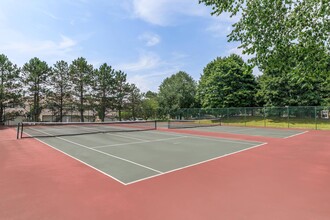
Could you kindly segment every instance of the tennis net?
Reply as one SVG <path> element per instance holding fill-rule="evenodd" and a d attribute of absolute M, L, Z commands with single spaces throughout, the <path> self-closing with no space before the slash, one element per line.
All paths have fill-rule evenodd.
<path fill-rule="evenodd" d="M 169 120 L 168 123 L 168 128 L 170 129 L 189 128 L 203 127 L 220 126 L 221 124 L 221 120 L 219 119 L 201 119 L 199 120 Z"/>
<path fill-rule="evenodd" d="M 19 124 L 17 130 L 17 138 L 36 137 L 34 138 L 47 137 L 72 136 L 78 135 L 93 134 L 101 133 L 120 132 L 131 132 L 140 131 L 153 130 L 157 129 L 157 121 L 121 121 L 119 122 L 57 122 L 24 122 Z"/>

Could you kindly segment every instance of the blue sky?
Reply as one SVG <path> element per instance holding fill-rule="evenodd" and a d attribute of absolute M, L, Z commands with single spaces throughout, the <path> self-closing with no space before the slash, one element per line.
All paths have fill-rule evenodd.
<path fill-rule="evenodd" d="M 196 0 L 79 0 L 34 0 L 30 1 L 22 0 L 1 0 L 0 11 L 0 53 L 6 54 L 13 63 L 21 66 L 33 57 L 37 57 L 51 65 L 60 59 L 69 62 L 79 57 L 84 57 L 96 68 L 106 62 L 114 68 L 126 72 L 130 83 L 134 83 L 144 92 L 148 90 L 157 91 L 159 86 L 164 79 L 181 70 L 186 72 L 198 81 L 203 70 L 207 63 L 219 56 L 227 56 L 232 53 L 242 55 L 241 50 L 237 49 L 237 43 L 228 43 L 226 35 L 230 33 L 231 27 L 235 20 L 226 15 L 215 17 L 210 15 L 210 9 Z"/>

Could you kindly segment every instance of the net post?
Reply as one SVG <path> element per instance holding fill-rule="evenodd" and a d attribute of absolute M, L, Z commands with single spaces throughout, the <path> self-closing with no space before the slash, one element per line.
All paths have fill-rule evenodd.
<path fill-rule="evenodd" d="M 22 138 L 23 134 L 23 130 L 24 126 L 23 125 L 23 121 L 21 124 L 21 132 L 20 130 L 21 134 L 20 132 L 20 138 Z"/>
<path fill-rule="evenodd" d="M 19 139 L 20 131 L 20 121 L 17 126 L 17 139 Z"/>
<path fill-rule="evenodd" d="M 168 119 L 168 128 L 169 130 L 171 126 L 170 123 L 170 119 Z"/>
<path fill-rule="evenodd" d="M 154 121 L 155 125 L 155 130 L 157 130 L 157 120 Z"/>

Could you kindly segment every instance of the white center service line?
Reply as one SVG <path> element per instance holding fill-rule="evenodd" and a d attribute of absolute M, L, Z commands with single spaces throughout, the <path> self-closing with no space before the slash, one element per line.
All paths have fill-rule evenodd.
<path fill-rule="evenodd" d="M 119 146 L 136 144 L 145 143 L 158 142 L 170 140 L 180 139 L 184 138 L 188 138 L 188 136 L 179 136 L 181 137 L 176 137 L 163 139 L 149 140 L 134 142 L 124 143 L 108 145 L 105 145 L 93 147 L 91 148 L 95 149 L 108 147 Z"/>
<path fill-rule="evenodd" d="M 144 168 L 150 170 L 160 174 L 164 173 L 160 171 L 149 167 L 135 162 L 130 160 L 119 157 L 111 154 L 100 151 L 96 149 L 91 148 L 87 146 L 74 142 L 60 137 L 53 137 L 64 141 L 71 143 L 75 145 L 80 146 L 85 148 L 105 155 L 111 157 L 127 162 Z M 53 135 L 46 132 L 41 131 L 36 129 L 31 128 L 29 129 L 34 130 L 38 132 L 43 133 L 47 135 Z"/>
<path fill-rule="evenodd" d="M 80 128 L 79 129 L 91 130 L 96 131 L 105 132 L 106 135 L 114 136 L 123 137 L 130 139 L 132 139 L 140 141 L 144 141 L 145 140 L 134 137 L 127 136 L 116 134 L 113 133 L 115 132 L 110 133 L 112 132 L 106 133 L 108 132 L 100 129 L 92 128 L 88 128 L 76 126 Z M 124 130 L 123 132 L 125 132 Z"/>

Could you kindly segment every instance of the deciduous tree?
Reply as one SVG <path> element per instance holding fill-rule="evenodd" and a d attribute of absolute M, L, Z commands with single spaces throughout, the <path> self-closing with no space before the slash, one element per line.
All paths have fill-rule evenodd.
<path fill-rule="evenodd" d="M 249 66 L 244 62 L 242 58 L 234 54 L 228 57 L 218 58 L 211 62 L 205 67 L 198 86 L 197 98 L 199 99 L 203 108 L 216 108 L 239 107 L 251 107 L 255 105 L 254 96 L 256 89 L 256 81 Z"/>
<path fill-rule="evenodd" d="M 197 85 L 193 78 L 185 72 L 180 71 L 167 78 L 163 81 L 159 87 L 158 99 L 159 101 L 159 106 L 168 112 L 171 111 L 175 111 L 181 108 L 193 108 L 196 104 L 195 100 L 196 90 Z"/>
<path fill-rule="evenodd" d="M 10 61 L 4 54 L 0 54 L 0 124 L 3 124 L 5 119 L 4 117 L 4 113 L 6 105 L 10 104 L 14 104 L 17 103 L 19 98 L 21 94 L 19 90 L 21 90 L 21 86 L 19 72 L 19 68 Z"/>

